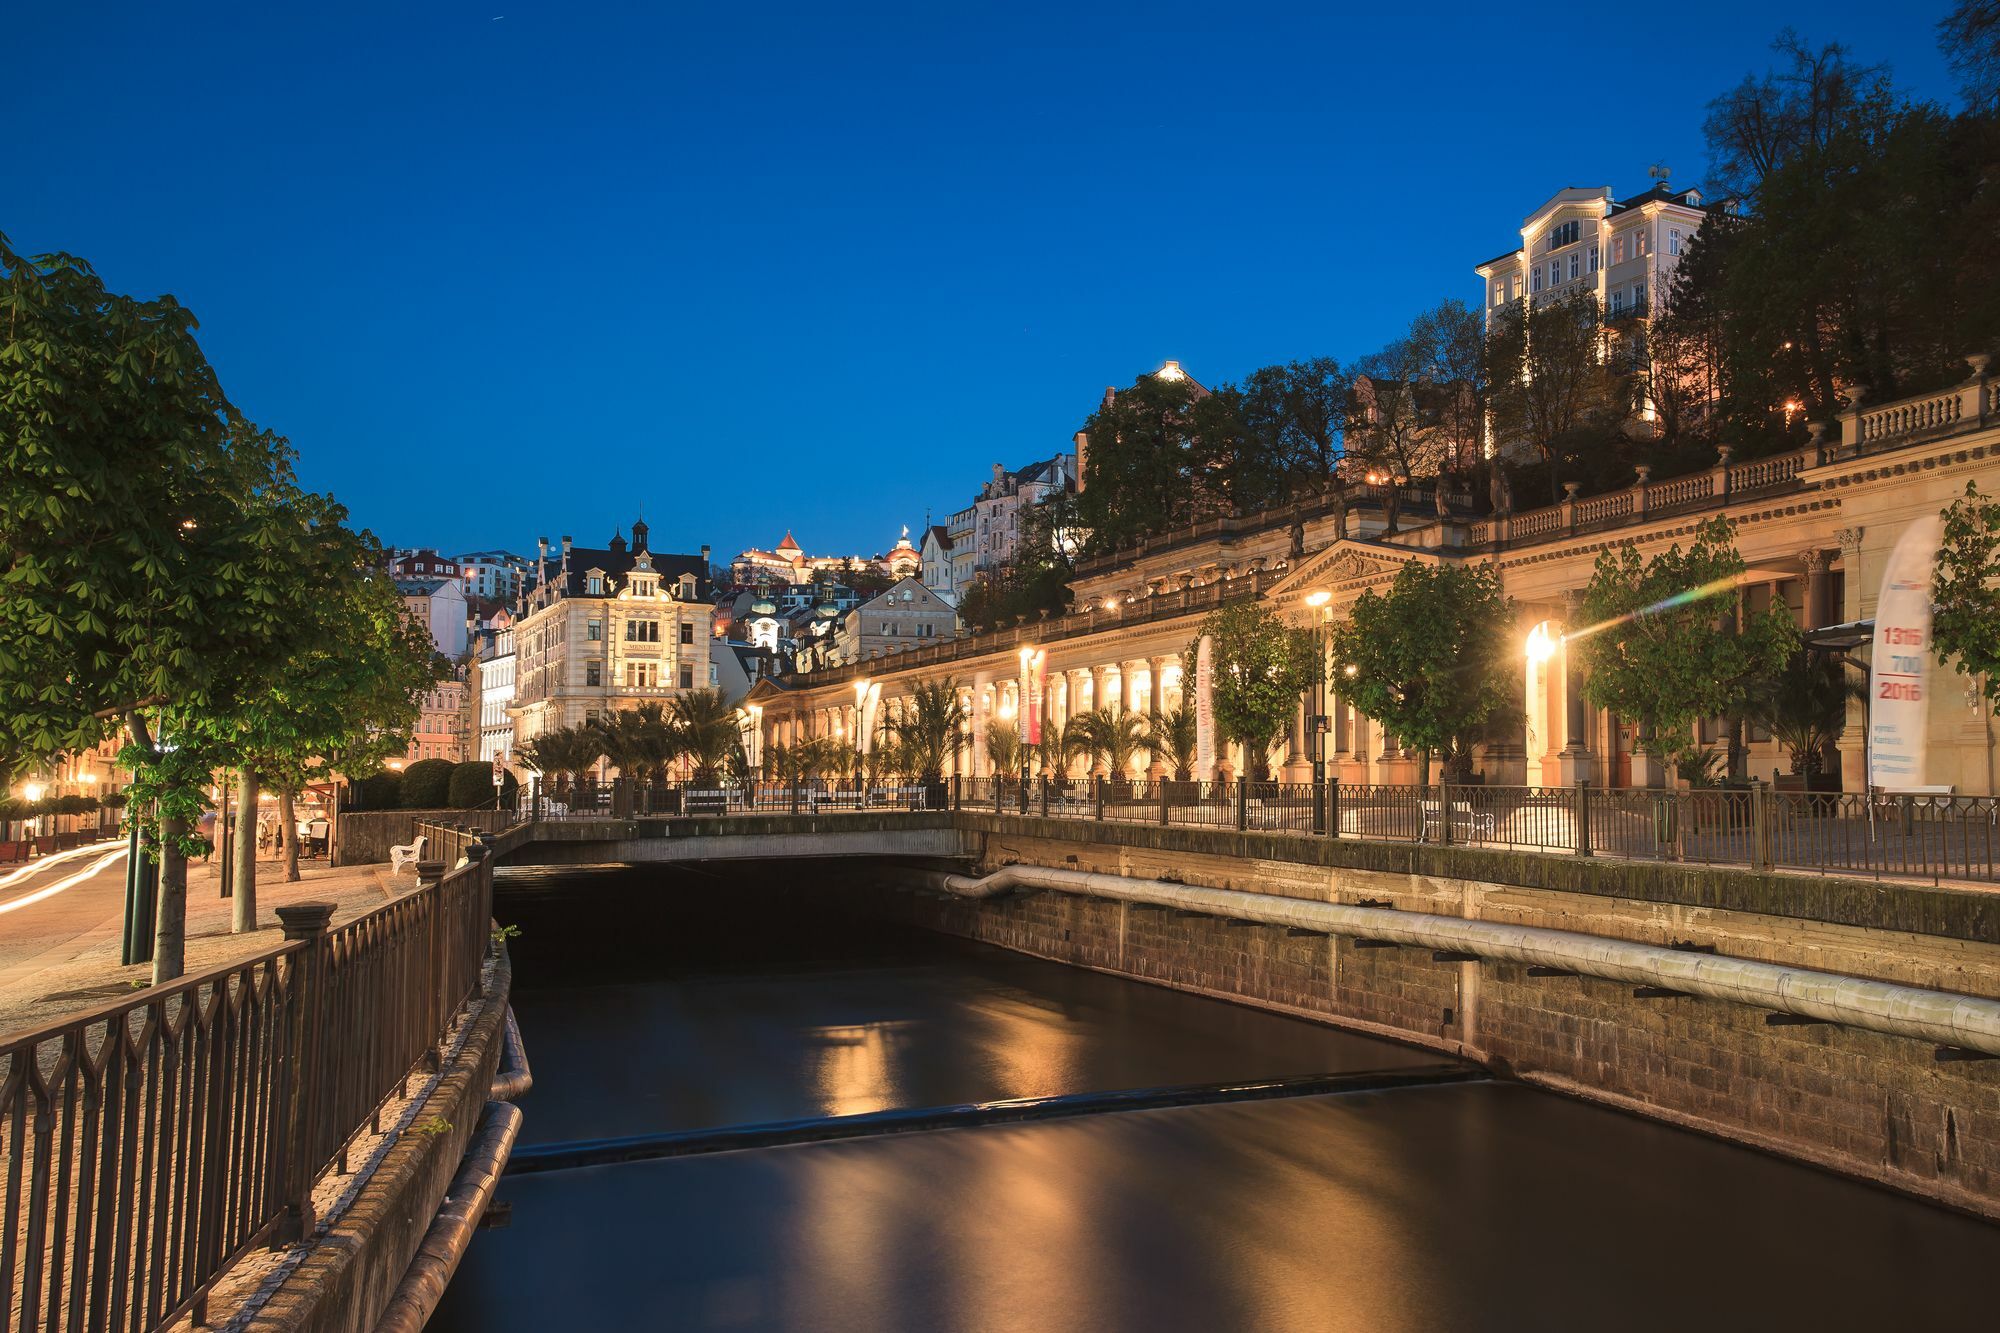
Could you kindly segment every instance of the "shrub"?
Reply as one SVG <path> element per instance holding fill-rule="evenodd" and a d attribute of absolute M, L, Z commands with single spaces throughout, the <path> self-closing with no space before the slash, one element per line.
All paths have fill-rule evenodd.
<path fill-rule="evenodd" d="M 363 810 L 380 810 L 397 808 L 401 802 L 401 776 L 393 771 L 385 771 L 355 782 L 351 808 Z"/>
<path fill-rule="evenodd" d="M 491 762 L 469 761 L 456 765 L 452 772 L 448 792 L 448 803 L 453 809 L 468 809 L 492 806 L 494 794 Z M 510 802 L 518 786 L 517 781 L 511 773 L 506 773 L 501 791 L 503 804 Z"/>
<path fill-rule="evenodd" d="M 409 765 L 402 775 L 400 805 L 406 809 L 440 809 L 446 807 L 451 777 L 455 766 L 451 761 L 440 759 L 425 759 Z"/>

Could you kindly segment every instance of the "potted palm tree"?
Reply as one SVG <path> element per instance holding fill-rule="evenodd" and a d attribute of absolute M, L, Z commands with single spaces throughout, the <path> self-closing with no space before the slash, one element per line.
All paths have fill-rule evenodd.
<path fill-rule="evenodd" d="M 1106 706 L 1080 714 L 1074 721 L 1084 751 L 1094 764 L 1101 764 L 1114 793 L 1129 793 L 1131 762 L 1139 754 L 1146 751 L 1149 735 L 1145 720 L 1135 711 L 1114 711 Z"/>
<path fill-rule="evenodd" d="M 699 793 L 714 792 L 741 741 L 735 710 L 726 703 L 720 690 L 700 689 L 677 695 L 668 709 L 676 754 L 686 759 L 692 767 L 691 789 Z M 708 813 L 721 813 L 726 802 L 706 795 L 689 799 L 690 813 L 696 812 L 697 803 Z"/>
<path fill-rule="evenodd" d="M 964 724 L 969 716 L 956 681 L 950 677 L 916 685 L 903 710 L 889 722 L 889 731 L 907 768 L 924 787 L 926 808 L 945 809 L 949 802 L 944 780 L 944 769 L 965 744 Z"/>
<path fill-rule="evenodd" d="M 1149 715 L 1142 748 L 1151 760 L 1170 770 L 1174 780 L 1184 782 L 1192 780 L 1197 746 L 1197 723 L 1194 708 L 1185 701 L 1165 713 L 1154 711 Z"/>
<path fill-rule="evenodd" d="M 1787 752 L 1790 775 L 1776 775 L 1777 790 L 1838 792 L 1839 777 L 1826 760 L 1846 725 L 1849 701 L 1865 697 L 1865 690 L 1839 658 L 1802 652 L 1794 657 L 1784 672 L 1751 690 L 1747 712 L 1751 720 L 1765 727 Z"/>
<path fill-rule="evenodd" d="M 1021 764 L 1021 745 L 1019 732 L 1011 722 L 995 719 L 988 722 L 984 737 L 984 752 L 994 775 L 1008 775 L 1018 772 Z"/>

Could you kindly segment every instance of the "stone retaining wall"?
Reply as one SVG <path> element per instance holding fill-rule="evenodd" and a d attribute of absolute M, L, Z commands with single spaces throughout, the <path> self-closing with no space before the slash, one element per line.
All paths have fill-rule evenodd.
<path fill-rule="evenodd" d="M 1530 977 L 1520 964 L 1434 961 L 1424 950 L 1378 948 L 1059 894 L 943 902 L 858 884 L 878 910 L 938 929 L 1045 957 L 1332 1021 L 1477 1059 L 1498 1070 L 2000 1218 L 2000 1061 L 1940 1062 L 1929 1043 L 1824 1025 L 1767 1027 L 1764 1012 L 1696 998 L 1636 998 L 1630 985 L 1576 977 Z M 1373 901 L 1408 910 L 1577 931 L 1986 996 L 2000 996 L 2000 894 L 1501 853 L 961 814 L 982 824 L 982 870 L 1019 862 L 1346 903 Z"/>
<path fill-rule="evenodd" d="M 489 1095 L 501 1055 L 512 972 L 503 948 L 488 978 L 486 990 L 467 1037 L 411 1120 L 413 1125 L 443 1121 L 449 1128 L 435 1134 L 405 1131 L 388 1150 L 356 1198 L 255 1313 L 238 1326 L 247 1333 L 371 1333 L 422 1243 L 457 1171 Z"/>
<path fill-rule="evenodd" d="M 483 830 L 496 831 L 518 821 L 518 817 L 510 810 L 431 810 L 343 811 L 339 816 L 339 827 L 334 849 L 333 864 L 339 866 L 388 862 L 392 846 L 410 844 L 416 835 L 415 823 L 420 820 L 472 826 Z"/>

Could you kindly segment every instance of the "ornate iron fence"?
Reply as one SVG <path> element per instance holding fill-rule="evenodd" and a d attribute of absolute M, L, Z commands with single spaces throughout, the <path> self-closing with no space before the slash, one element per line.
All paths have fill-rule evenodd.
<path fill-rule="evenodd" d="M 341 1167 L 352 1137 L 423 1067 L 435 1068 L 442 1039 L 477 990 L 491 940 L 491 868 L 477 855 L 465 866 L 331 932 L 325 903 L 281 908 L 287 942 L 252 958 L 99 1006 L 43 1028 L 0 1039 L 0 1292 L 0 1330 L 149 1330 L 188 1315 L 201 1324 L 211 1285 L 230 1264 L 258 1243 L 289 1243 L 312 1229 L 314 1185 L 330 1165 Z"/>

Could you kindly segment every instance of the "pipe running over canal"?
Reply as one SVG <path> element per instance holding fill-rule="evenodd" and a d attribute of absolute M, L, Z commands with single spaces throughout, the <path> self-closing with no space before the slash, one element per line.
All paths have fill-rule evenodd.
<path fill-rule="evenodd" d="M 927 884 L 964 898 L 989 898 L 1011 893 L 1050 891 L 1208 915 L 1226 919 L 1565 970 L 1584 976 L 1626 982 L 2000 1057 L 2000 1001 L 1764 962 L 1677 950 L 1588 934 L 1380 908 L 1313 901 L 1077 870 L 1012 864 L 983 876 L 925 871 Z"/>

